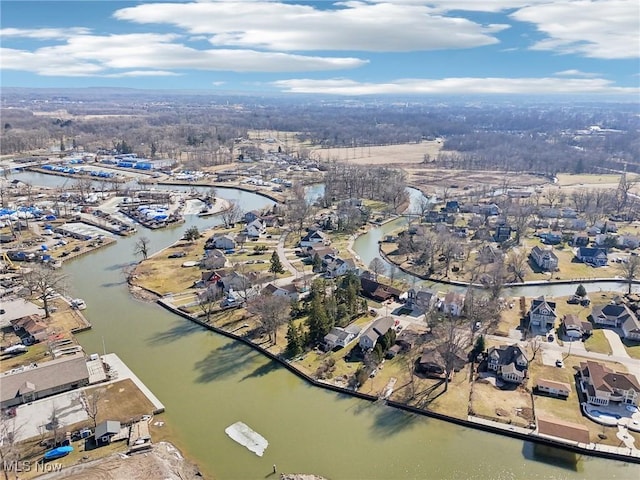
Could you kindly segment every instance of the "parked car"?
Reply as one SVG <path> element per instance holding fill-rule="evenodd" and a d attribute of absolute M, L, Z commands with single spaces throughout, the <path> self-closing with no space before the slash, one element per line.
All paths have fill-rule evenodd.
<path fill-rule="evenodd" d="M 564 367 L 563 361 L 559 359 L 557 360 L 556 360 L 555 364 L 556 366 L 561 368 Z"/>
<path fill-rule="evenodd" d="M 176 252 L 169 255 L 168 258 L 182 258 L 186 256 L 186 252 Z"/>

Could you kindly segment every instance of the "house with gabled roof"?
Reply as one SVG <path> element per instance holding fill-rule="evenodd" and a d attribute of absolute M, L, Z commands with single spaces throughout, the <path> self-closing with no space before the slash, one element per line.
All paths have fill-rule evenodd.
<path fill-rule="evenodd" d="M 344 259 L 336 255 L 329 254 L 322 258 L 322 264 L 325 277 L 330 278 L 336 278 L 347 273 L 347 272 L 356 270 L 355 262 L 351 259 Z"/>
<path fill-rule="evenodd" d="M 534 246 L 531 252 L 531 257 L 534 262 L 541 270 L 548 271 L 552 272 L 558 270 L 558 263 L 559 261 L 557 255 L 550 249 L 543 249 L 538 246 Z"/>
<path fill-rule="evenodd" d="M 392 316 L 387 316 L 376 319 L 360 336 L 359 344 L 363 351 L 367 351 L 374 348 L 379 338 L 384 335 L 393 327 L 395 321 Z"/>
<path fill-rule="evenodd" d="M 570 339 L 578 339 L 586 337 L 592 334 L 592 324 L 589 322 L 580 320 L 579 316 L 572 314 L 566 314 L 563 318 L 561 325 L 564 332 L 566 336 Z"/>
<path fill-rule="evenodd" d="M 424 288 L 416 290 L 412 288 L 407 291 L 407 299 L 405 305 L 406 308 L 412 310 L 414 315 L 417 314 L 422 314 L 428 312 L 436 305 L 437 299 L 437 293 L 433 290 Z"/>
<path fill-rule="evenodd" d="M 306 248 L 316 244 L 330 245 L 330 241 L 327 235 L 323 232 L 319 230 L 309 232 L 302 237 L 299 243 L 300 247 Z"/>
<path fill-rule="evenodd" d="M 504 345 L 497 347 L 492 347 L 488 350 L 487 359 L 487 368 L 496 372 L 497 376 L 503 380 L 512 383 L 522 383 L 527 376 L 528 361 L 522 348 L 518 345 Z"/>
<path fill-rule="evenodd" d="M 398 300 L 402 292 L 398 289 L 378 282 L 363 275 L 360 277 L 361 285 L 361 290 L 362 294 L 377 301 L 382 302 L 391 299 Z"/>
<path fill-rule="evenodd" d="M 360 332 L 361 328 L 356 325 L 350 325 L 345 328 L 337 327 L 333 327 L 329 333 L 323 337 L 324 343 L 327 351 L 332 350 L 338 347 L 345 348 L 349 343 L 355 339 Z"/>
<path fill-rule="evenodd" d="M 270 283 L 262 289 L 261 294 L 264 294 L 278 296 L 290 299 L 291 300 L 296 300 L 300 297 L 297 288 L 292 284 L 284 285 L 280 286 Z"/>
<path fill-rule="evenodd" d="M 576 256 L 578 259 L 584 263 L 589 264 L 595 267 L 606 266 L 608 262 L 608 258 L 606 249 L 602 248 L 590 247 L 579 247 Z"/>
<path fill-rule="evenodd" d="M 452 316 L 457 317 L 462 315 L 464 310 L 465 296 L 460 293 L 451 291 L 446 293 L 445 297 L 440 301 L 440 305 L 439 307 L 441 311 Z"/>
<path fill-rule="evenodd" d="M 215 249 L 216 248 L 224 250 L 234 249 L 236 245 L 235 240 L 230 235 L 226 234 L 215 234 L 206 241 L 205 246 L 205 250 Z"/>
<path fill-rule="evenodd" d="M 634 374 L 615 371 L 601 363 L 589 360 L 580 364 L 580 388 L 585 393 L 588 403 L 605 406 L 612 402 L 616 402 L 638 406 L 640 395 L 640 384 Z"/>
<path fill-rule="evenodd" d="M 640 322 L 636 314 L 624 303 L 611 303 L 606 305 L 595 306 L 592 310 L 590 318 L 598 325 L 621 329 L 625 339 L 640 341 Z"/>
<path fill-rule="evenodd" d="M 260 219 L 256 219 L 246 225 L 243 231 L 249 239 L 255 239 L 259 237 L 266 232 L 266 227 Z"/>
<path fill-rule="evenodd" d="M 529 318 L 531 325 L 537 326 L 548 330 L 553 328 L 557 318 L 556 307 L 556 303 L 551 301 L 547 301 L 543 295 L 533 300 L 529 313 Z"/>

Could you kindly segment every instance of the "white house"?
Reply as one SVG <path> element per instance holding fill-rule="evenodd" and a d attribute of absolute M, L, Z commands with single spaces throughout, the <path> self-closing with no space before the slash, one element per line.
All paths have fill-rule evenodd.
<path fill-rule="evenodd" d="M 547 271 L 556 271 L 558 268 L 558 258 L 556 254 L 550 249 L 543 249 L 536 245 L 531 251 L 531 255 L 532 259 L 540 269 Z"/>
<path fill-rule="evenodd" d="M 343 259 L 335 255 L 331 254 L 327 254 L 322 260 L 323 267 L 325 271 L 325 277 L 330 278 L 336 278 L 347 273 L 348 272 L 356 269 L 355 263 L 350 259 Z"/>
<path fill-rule="evenodd" d="M 554 327 L 557 318 L 556 307 L 556 303 L 551 301 L 547 301 L 543 295 L 533 300 L 529 314 L 530 324 L 544 328 L 548 330 Z"/>
<path fill-rule="evenodd" d="M 324 343 L 327 350 L 332 350 L 335 348 L 340 347 L 345 348 L 349 343 L 355 339 L 360 332 L 360 328 L 355 325 L 351 325 L 345 328 L 337 327 L 332 328 L 330 332 L 324 337 Z"/>
<path fill-rule="evenodd" d="M 407 299 L 405 304 L 406 308 L 414 311 L 414 313 L 425 313 L 431 310 L 435 305 L 437 301 L 436 291 L 425 289 L 416 290 L 412 288 L 407 291 Z"/>
<path fill-rule="evenodd" d="M 274 283 L 270 283 L 262 290 L 261 294 L 273 294 L 271 295 L 287 298 L 291 300 L 298 300 L 299 294 L 294 284 L 279 286 L 272 284 Z"/>
<path fill-rule="evenodd" d="M 633 340 L 640 340 L 640 322 L 634 312 L 624 303 L 618 304 L 611 303 L 603 306 L 597 306 L 592 309 L 591 318 L 595 324 L 616 328 L 621 328 L 625 338 Z"/>
<path fill-rule="evenodd" d="M 448 292 L 442 300 L 440 306 L 441 310 L 445 313 L 457 317 L 462 315 L 464 308 L 465 297 L 463 294 L 456 292 Z"/>
<path fill-rule="evenodd" d="M 317 230 L 312 232 L 307 233 L 300 241 L 300 247 L 306 248 L 316 244 L 320 244 L 329 245 L 330 241 L 325 233 L 321 231 Z"/>
<path fill-rule="evenodd" d="M 250 223 L 245 226 L 244 232 L 248 238 L 258 238 L 266 232 L 266 226 L 259 219 L 255 219 Z"/>
<path fill-rule="evenodd" d="M 571 392 L 571 387 L 568 383 L 555 381 L 544 379 L 538 379 L 535 385 L 535 389 L 540 392 L 559 397 L 563 397 L 565 398 L 569 396 Z"/>
<path fill-rule="evenodd" d="M 205 246 L 205 249 L 209 249 L 209 246 L 220 249 L 225 250 L 234 249 L 236 245 L 235 240 L 229 235 L 223 235 L 217 234 L 208 240 Z"/>

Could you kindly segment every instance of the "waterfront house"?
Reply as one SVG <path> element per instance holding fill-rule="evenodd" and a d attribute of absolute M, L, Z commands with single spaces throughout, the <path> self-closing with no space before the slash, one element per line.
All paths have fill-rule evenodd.
<path fill-rule="evenodd" d="M 313 259 L 317 254 L 321 259 L 327 255 L 336 255 L 338 252 L 338 250 L 332 247 L 324 245 L 323 243 L 317 243 L 303 249 L 303 254 Z"/>
<path fill-rule="evenodd" d="M 635 341 L 640 341 L 640 322 L 636 314 L 628 317 L 622 324 L 621 327 L 622 332 L 625 339 Z"/>
<path fill-rule="evenodd" d="M 94 437 L 95 443 L 100 446 L 101 445 L 105 445 L 111 443 L 113 437 L 119 434 L 121 429 L 120 421 L 107 420 L 97 425 L 95 430 Z"/>
<path fill-rule="evenodd" d="M 360 328 L 356 325 L 351 325 L 345 328 L 337 327 L 333 327 L 329 333 L 323 338 L 326 351 L 329 351 L 339 347 L 344 348 L 352 341 L 355 339 L 360 332 Z"/>
<path fill-rule="evenodd" d="M 364 273 L 360 278 L 361 284 L 361 293 L 365 296 L 377 301 L 382 302 L 392 299 L 397 301 L 402 293 L 401 291 L 395 288 L 378 282 L 366 277 Z"/>
<path fill-rule="evenodd" d="M 557 245 L 561 243 L 562 241 L 562 234 L 559 232 L 555 232 L 551 231 L 553 232 L 548 232 L 540 234 L 539 237 L 540 237 L 543 244 L 550 245 Z"/>
<path fill-rule="evenodd" d="M 632 249 L 637 249 L 640 245 L 640 237 L 633 235 L 620 235 L 617 240 L 618 240 L 618 246 L 621 248 Z"/>
<path fill-rule="evenodd" d="M 405 305 L 406 309 L 412 310 L 412 315 L 420 315 L 429 312 L 435 305 L 437 301 L 437 297 L 436 292 L 430 289 L 421 289 L 417 290 L 412 287 L 407 293 L 407 299 Z"/>
<path fill-rule="evenodd" d="M 66 356 L 45 362 L 31 365 L 23 368 L 17 373 L 2 375 L 2 388 L 0 388 L 0 408 L 6 408 L 26 403 L 52 395 L 80 388 L 89 384 L 89 374 L 85 357 L 82 353 Z"/>
<path fill-rule="evenodd" d="M 364 352 L 374 348 L 379 338 L 387 333 L 394 325 L 394 320 L 391 316 L 387 316 L 376 319 L 360 336 L 359 345 Z"/>
<path fill-rule="evenodd" d="M 445 346 L 436 347 L 424 350 L 420 358 L 416 361 L 415 368 L 416 372 L 420 373 L 432 378 L 445 378 L 447 367 L 447 358 L 451 359 L 449 367 L 452 371 L 458 371 L 463 368 L 466 363 L 466 358 L 465 358 L 447 350 Z"/>
<path fill-rule="evenodd" d="M 637 378 L 633 374 L 615 371 L 601 363 L 589 360 L 580 364 L 580 389 L 585 393 L 588 402 L 592 404 L 605 406 L 612 402 L 628 404 L 638 406 L 638 402 L 640 398 L 640 385 Z"/>
<path fill-rule="evenodd" d="M 463 315 L 464 308 L 465 296 L 460 293 L 451 291 L 446 293 L 445 297 L 441 300 L 439 308 L 443 312 L 452 316 L 457 317 Z"/>
<path fill-rule="evenodd" d="M 298 300 L 299 294 L 295 285 L 291 284 L 286 285 L 278 286 L 270 282 L 267 286 L 262 289 L 261 294 L 272 295 L 286 298 L 290 300 Z"/>
<path fill-rule="evenodd" d="M 592 334 L 592 326 L 590 322 L 580 320 L 578 316 L 573 314 L 566 314 L 563 318 L 561 326 L 565 334 L 570 340 L 583 338 L 588 336 Z"/>
<path fill-rule="evenodd" d="M 224 267 L 227 259 L 222 251 L 218 249 L 206 249 L 204 253 L 204 257 L 201 263 L 202 267 L 208 269 L 218 269 Z"/>
<path fill-rule="evenodd" d="M 9 321 L 14 330 L 21 338 L 25 344 L 27 343 L 31 344 L 40 342 L 46 340 L 48 336 L 48 327 L 45 321 L 39 315 L 35 314 L 36 315 L 30 315 Z"/>
<path fill-rule="evenodd" d="M 543 249 L 536 245 L 531 251 L 531 257 L 534 262 L 541 270 L 548 271 L 556 271 L 558 268 L 558 258 L 556 254 L 550 249 Z"/>
<path fill-rule="evenodd" d="M 487 359 L 487 368 L 492 371 L 495 371 L 498 377 L 505 381 L 512 383 L 522 383 L 526 377 L 528 364 L 524 351 L 519 345 L 504 345 L 497 347 L 492 347 L 488 350 Z"/>
<path fill-rule="evenodd" d="M 531 324 L 548 330 L 553 328 L 557 318 L 556 307 L 556 303 L 551 301 L 547 301 L 544 296 L 540 296 L 532 301 L 531 309 L 529 311 L 529 320 Z"/>
<path fill-rule="evenodd" d="M 335 255 L 330 254 L 323 257 L 322 262 L 325 277 L 330 278 L 336 278 L 347 273 L 347 272 L 356 270 L 356 266 L 352 259 L 343 259 Z"/>
<path fill-rule="evenodd" d="M 589 247 L 579 247 L 576 256 L 582 262 L 596 267 L 603 266 L 607 265 L 608 259 L 606 249 L 601 248 Z"/>
<path fill-rule="evenodd" d="M 247 224 L 243 231 L 249 239 L 256 239 L 261 237 L 266 231 L 266 227 L 260 219 L 256 219 L 251 222 Z"/>
<path fill-rule="evenodd" d="M 326 246 L 330 244 L 330 240 L 325 233 L 319 230 L 309 232 L 302 237 L 299 243 L 300 247 L 306 248 L 316 244 L 322 244 Z"/>
<path fill-rule="evenodd" d="M 496 262 L 502 259 L 503 255 L 502 250 L 492 245 L 485 245 L 479 250 L 477 258 L 479 263 L 484 264 L 491 264 Z"/>
<path fill-rule="evenodd" d="M 260 218 L 261 214 L 262 213 L 257 210 L 253 210 L 245 213 L 243 217 L 243 221 L 247 224 L 249 224 L 255 220 Z"/>
<path fill-rule="evenodd" d="M 205 250 L 213 249 L 216 248 L 224 250 L 229 250 L 235 248 L 236 244 L 235 240 L 229 235 L 225 234 L 216 234 L 209 238 L 205 244 Z"/>
<path fill-rule="evenodd" d="M 535 390 L 540 393 L 544 393 L 550 395 L 558 397 L 566 398 L 570 395 L 571 391 L 571 387 L 568 383 L 555 381 L 544 379 L 537 379 L 535 386 Z"/>
<path fill-rule="evenodd" d="M 537 434 L 543 437 L 549 437 L 561 439 L 563 441 L 567 440 L 574 443 L 586 445 L 590 444 L 589 429 L 582 425 L 553 418 L 546 418 L 538 416 L 536 424 L 537 428 Z"/>
<path fill-rule="evenodd" d="M 624 338 L 632 340 L 640 340 L 640 322 L 635 314 L 626 304 L 622 303 L 619 304 L 611 303 L 603 306 L 597 306 L 592 309 L 591 316 L 592 321 L 598 325 L 622 329 Z"/>

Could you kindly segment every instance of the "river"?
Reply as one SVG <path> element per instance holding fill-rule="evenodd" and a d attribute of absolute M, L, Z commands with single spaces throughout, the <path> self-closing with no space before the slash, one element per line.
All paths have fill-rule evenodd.
<path fill-rule="evenodd" d="M 217 479 L 267 479 L 275 463 L 279 471 L 315 473 L 333 479 L 414 479 L 437 478 L 461 479 L 638 478 L 640 467 L 586 456 L 576 463 L 550 459 L 536 454 L 532 444 L 397 411 L 391 408 L 314 388 L 247 347 L 205 330 L 154 305 L 132 299 L 123 278 L 122 267 L 135 261 L 133 247 L 138 235 L 150 237 L 152 252 L 175 242 L 190 225 L 203 229 L 216 223 L 217 219 L 189 216 L 186 223 L 170 230 L 141 231 L 129 238 L 119 238 L 116 244 L 74 260 L 65 265 L 74 295 L 85 299 L 89 308 L 84 311 L 94 328 L 77 336 L 87 352 L 102 352 L 104 346 L 121 357 L 167 407 L 164 418 L 177 446 L 199 464 L 204 473 Z M 263 457 L 258 457 L 228 438 L 223 429 L 241 420 L 268 439 L 269 445 Z M 245 210 L 255 209 L 272 203 L 263 197 L 230 189 L 218 189 L 220 197 L 237 199 Z"/>

